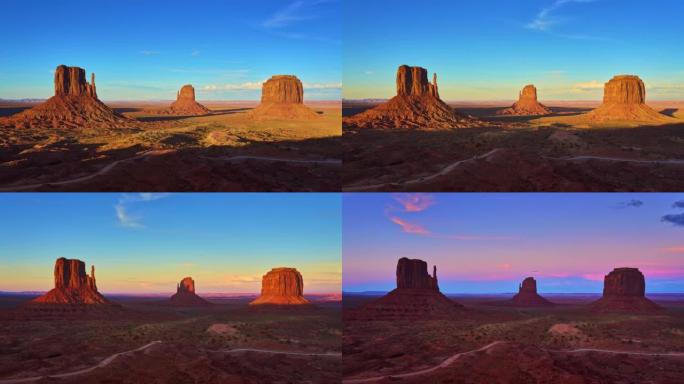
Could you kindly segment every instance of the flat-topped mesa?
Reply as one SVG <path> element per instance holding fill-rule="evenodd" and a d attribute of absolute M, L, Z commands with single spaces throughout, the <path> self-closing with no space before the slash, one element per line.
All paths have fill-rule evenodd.
<path fill-rule="evenodd" d="M 54 77 L 55 91 L 55 96 L 87 96 L 97 98 L 95 83 L 95 74 L 91 73 L 91 83 L 86 82 L 86 73 L 84 69 L 79 67 L 70 67 L 63 65 L 61 65 L 56 68 Z"/>
<path fill-rule="evenodd" d="M 502 115 L 511 115 L 526 116 L 545 115 L 550 114 L 552 111 L 542 104 L 538 102 L 537 94 L 537 90 L 535 86 L 531 84 L 524 87 L 520 92 L 518 101 L 508 108 L 497 111 L 497 114 Z"/>
<path fill-rule="evenodd" d="M 396 80 L 397 95 L 384 103 L 355 115 L 343 119 L 344 125 L 348 127 L 369 128 L 424 128 L 441 129 L 483 126 L 482 122 L 469 116 L 460 115 L 440 99 L 436 73 L 433 74 L 432 82 L 428 82 L 428 72 L 425 68 L 414 66 L 402 65 L 397 69 Z"/>
<path fill-rule="evenodd" d="M 643 274 L 636 268 L 616 268 L 604 277 L 603 297 L 590 305 L 594 310 L 601 311 L 647 312 L 659 310 L 660 307 L 645 297 L 645 279 Z"/>
<path fill-rule="evenodd" d="M 653 123 L 660 123 L 677 122 L 678 120 L 669 116 L 664 115 L 654 110 L 646 104 L 646 90 L 644 82 L 637 76 L 631 75 L 619 75 L 614 77 L 604 85 L 604 90 L 603 103 L 595 109 L 585 114 L 575 117 L 581 122 L 599 122 L 615 121 Z"/>
<path fill-rule="evenodd" d="M 536 280 L 532 277 L 526 277 L 519 286 L 519 292 L 511 300 L 514 306 L 527 307 L 547 306 L 551 306 L 554 304 L 538 294 Z"/>
<path fill-rule="evenodd" d="M 304 105 L 304 90 L 302 82 L 295 75 L 275 75 L 263 83 L 262 88 L 261 103 L 248 114 L 253 118 L 258 119 L 277 119 L 300 120 L 311 120 L 319 118 L 318 114 L 308 107 Z"/>
<path fill-rule="evenodd" d="M 433 274 L 431 277 L 427 271 L 427 263 L 422 260 L 416 259 L 400 258 L 397 264 L 396 275 L 397 289 L 425 289 L 439 291 L 436 273 L 436 266 L 433 267 Z"/>
<path fill-rule="evenodd" d="M 195 281 L 190 277 L 184 277 L 177 285 L 177 292 L 171 297 L 169 301 L 171 305 L 176 306 L 206 306 L 211 304 L 202 298 L 198 296 L 195 292 Z"/>
<path fill-rule="evenodd" d="M 85 262 L 75 259 L 58 258 L 55 263 L 54 272 L 54 288 L 44 295 L 33 300 L 32 303 L 53 304 L 110 304 L 98 291 L 95 278 L 95 268 L 91 265 L 91 275 L 86 275 Z"/>
<path fill-rule="evenodd" d="M 250 305 L 272 304 L 273 305 L 292 305 L 309 304 L 308 300 L 303 297 L 303 279 L 301 273 L 295 268 L 281 267 L 279 268 L 273 268 L 262 277 L 262 284 L 261 293 L 259 297 L 251 302 Z"/>

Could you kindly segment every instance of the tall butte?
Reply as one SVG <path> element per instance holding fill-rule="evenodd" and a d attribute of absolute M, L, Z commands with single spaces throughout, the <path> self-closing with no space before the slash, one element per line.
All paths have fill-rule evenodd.
<path fill-rule="evenodd" d="M 174 306 L 190 307 L 197 306 L 209 306 L 211 304 L 199 296 L 195 293 L 195 281 L 190 277 L 184 277 L 177 285 L 177 291 L 169 300 L 170 304 Z"/>
<path fill-rule="evenodd" d="M 620 75 L 614 77 L 605 84 L 603 102 L 599 107 L 583 115 L 578 116 L 579 119 L 594 122 L 619 121 L 632 121 L 650 123 L 663 123 L 672 122 L 677 120 L 668 116 L 659 113 L 646 105 L 646 91 L 644 83 L 638 76 L 630 75 Z"/>
<path fill-rule="evenodd" d="M 344 125 L 349 127 L 368 128 L 449 128 L 470 127 L 482 125 L 479 120 L 456 113 L 453 109 L 440 99 L 437 82 L 437 75 L 433 74 L 432 83 L 428 82 L 428 74 L 426 68 L 402 65 L 398 68 L 396 79 L 397 95 L 386 102 L 363 112 L 343 119 Z"/>
<path fill-rule="evenodd" d="M 158 114 L 185 116 L 199 116 L 209 114 L 211 111 L 206 107 L 196 101 L 194 86 L 187 84 L 182 86 L 180 90 L 177 93 L 177 99 L 167 108 L 155 110 L 148 110 L 147 112 Z"/>
<path fill-rule="evenodd" d="M 273 268 L 262 277 L 262 286 L 260 296 L 251 302 L 250 305 L 261 305 L 265 304 L 278 305 L 294 305 L 309 304 L 308 300 L 303 297 L 303 279 L 301 273 L 294 268 L 281 267 L 279 268 Z"/>
<path fill-rule="evenodd" d="M 76 259 L 60 258 L 56 260 L 54 270 L 54 288 L 45 294 L 31 301 L 31 303 L 46 304 L 112 304 L 100 294 L 97 289 L 95 277 L 95 267 L 91 265 L 91 275 L 86 275 L 86 267 L 84 262 Z"/>
<path fill-rule="evenodd" d="M 427 264 L 424 260 L 402 258 L 397 261 L 396 276 L 397 287 L 384 296 L 363 306 L 351 315 L 367 319 L 416 319 L 440 317 L 448 317 L 455 314 L 463 306 L 445 297 L 440 291 L 437 276 L 437 267 L 433 266 L 433 275 L 428 274 Z"/>
<path fill-rule="evenodd" d="M 519 291 L 511 300 L 513 306 L 524 307 L 538 307 L 553 306 L 554 304 L 538 294 L 536 280 L 532 277 L 526 277 L 519 286 Z"/>
<path fill-rule="evenodd" d="M 645 279 L 643 274 L 636 268 L 616 268 L 604 277 L 603 297 L 589 305 L 594 311 L 604 312 L 649 312 L 658 311 L 660 307 L 645 297 Z"/>
<path fill-rule="evenodd" d="M 535 86 L 530 84 L 525 86 L 520 92 L 518 101 L 508 108 L 497 111 L 497 114 L 502 115 L 531 116 L 546 115 L 551 113 L 551 110 L 542 104 L 538 102 L 537 94 L 537 90 Z"/>
<path fill-rule="evenodd" d="M 20 128 L 110 128 L 134 126 L 136 123 L 116 113 L 98 99 L 95 83 L 95 73 L 91 74 L 91 82 L 87 83 L 85 70 L 78 67 L 69 67 L 61 64 L 55 69 L 54 82 L 55 94 L 45 102 L 35 107 L 4 119 L 0 120 L 0 126 L 12 126 Z"/>
<path fill-rule="evenodd" d="M 261 103 L 249 113 L 251 117 L 257 119 L 277 119 L 300 120 L 310 120 L 317 119 L 318 115 L 312 110 L 304 105 L 304 95 L 302 82 L 295 75 L 275 75 L 262 84 L 262 90 Z"/>

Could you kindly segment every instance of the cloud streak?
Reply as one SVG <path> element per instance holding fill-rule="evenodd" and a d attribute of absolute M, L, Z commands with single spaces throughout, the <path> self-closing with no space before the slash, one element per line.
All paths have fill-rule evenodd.
<path fill-rule="evenodd" d="M 393 195 L 394 200 L 398 202 L 402 207 L 405 212 L 420 212 L 425 210 L 431 206 L 435 204 L 435 199 L 431 194 L 421 193 L 414 193 L 410 194 L 397 194 Z"/>
<path fill-rule="evenodd" d="M 145 227 L 141 221 L 141 216 L 133 215 L 129 212 L 130 205 L 143 202 L 149 202 L 161 199 L 167 197 L 169 193 L 139 193 L 137 194 L 122 194 L 117 203 L 114 207 L 117 221 L 119 225 L 125 228 L 140 229 Z"/>
<path fill-rule="evenodd" d="M 329 0 L 297 0 L 288 4 L 283 8 L 277 11 L 261 23 L 261 27 L 268 29 L 277 29 L 282 28 L 305 21 L 317 19 L 319 15 L 317 8 L 318 5 L 329 2 Z"/>
<path fill-rule="evenodd" d="M 538 12 L 534 20 L 533 20 L 526 25 L 526 28 L 539 31 L 548 31 L 553 26 L 559 23 L 560 19 L 555 15 L 557 10 L 568 4 L 575 3 L 589 3 L 596 0 L 556 0 L 549 6 L 544 8 Z"/>

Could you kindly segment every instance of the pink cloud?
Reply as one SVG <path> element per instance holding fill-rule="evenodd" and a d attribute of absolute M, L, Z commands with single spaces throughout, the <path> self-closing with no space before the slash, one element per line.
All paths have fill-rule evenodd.
<path fill-rule="evenodd" d="M 418 224 L 410 223 L 397 217 L 390 217 L 391 221 L 401 227 L 403 232 L 413 234 L 424 235 L 428 235 L 431 233 L 427 229 Z"/>
<path fill-rule="evenodd" d="M 605 276 L 604 274 L 600 273 L 591 273 L 589 274 L 583 274 L 582 277 L 587 280 L 598 281 L 603 281 Z"/>
<path fill-rule="evenodd" d="M 411 194 L 397 194 L 393 195 L 394 199 L 400 204 L 405 212 L 419 212 L 423 211 L 431 206 L 436 203 L 432 195 L 424 193 L 413 193 Z"/>
<path fill-rule="evenodd" d="M 668 253 L 684 253 L 684 246 L 676 246 L 674 247 L 670 247 L 662 248 L 661 251 Z"/>
<path fill-rule="evenodd" d="M 508 263 L 504 263 L 496 265 L 497 268 L 507 270 L 511 269 L 512 265 Z"/>

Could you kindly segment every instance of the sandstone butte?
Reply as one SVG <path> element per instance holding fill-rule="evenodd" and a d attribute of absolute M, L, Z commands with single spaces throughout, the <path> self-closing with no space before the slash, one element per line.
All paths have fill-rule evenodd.
<path fill-rule="evenodd" d="M 646 104 L 646 91 L 644 83 L 638 76 L 630 75 L 620 75 L 614 77 L 605 84 L 603 102 L 599 107 L 583 115 L 577 116 L 581 121 L 595 122 L 618 121 L 633 121 L 651 123 L 660 123 L 675 122 L 678 120 L 657 112 Z"/>
<path fill-rule="evenodd" d="M 318 114 L 308 107 L 304 105 L 304 95 L 302 82 L 295 75 L 275 75 L 263 83 L 261 101 L 259 105 L 249 112 L 249 116 L 255 119 L 277 119 L 300 120 L 313 120 L 319 118 Z"/>
<path fill-rule="evenodd" d="M 519 292 L 511 300 L 514 306 L 523 307 L 536 307 L 553 306 L 554 304 L 538 294 L 536 280 L 532 277 L 526 277 L 519 286 Z"/>
<path fill-rule="evenodd" d="M 69 67 L 61 65 L 55 69 L 54 82 L 55 94 L 42 104 L 12 116 L 0 119 L 0 127 L 33 128 L 110 128 L 135 126 L 137 123 L 116 113 L 98 99 L 95 83 L 95 74 L 91 73 L 91 82 L 87 83 L 85 70 L 78 67 Z"/>
<path fill-rule="evenodd" d="M 209 109 L 196 101 L 194 86 L 187 84 L 182 86 L 180 90 L 177 93 L 177 99 L 168 108 L 152 110 L 148 110 L 145 112 L 156 114 L 167 115 L 190 116 L 199 116 L 211 113 Z"/>
<path fill-rule="evenodd" d="M 434 265 L 432 275 L 428 274 L 426 261 L 416 259 L 400 258 L 397 263 L 396 274 L 397 287 L 384 296 L 363 306 L 357 313 L 358 317 L 376 319 L 415 319 L 441 317 L 449 317 L 463 306 L 449 299 L 440 292 L 437 277 L 437 267 Z"/>
<path fill-rule="evenodd" d="M 657 311 L 661 308 L 650 300 L 645 297 L 645 279 L 643 274 L 636 268 L 616 268 L 611 272 L 605 276 L 604 281 L 603 296 L 598 300 L 590 304 L 590 308 L 596 311 L 603 312 L 650 312 Z"/>
<path fill-rule="evenodd" d="M 273 268 L 262 277 L 262 284 L 261 293 L 259 297 L 248 304 L 253 305 L 262 305 L 266 304 L 277 305 L 296 305 L 309 304 L 308 300 L 303 297 L 303 279 L 301 273 L 294 268 L 281 267 L 279 268 Z"/>
<path fill-rule="evenodd" d="M 550 109 L 538 102 L 537 94 L 537 90 L 535 86 L 530 84 L 525 86 L 519 94 L 519 100 L 510 107 L 502 110 L 497 111 L 497 114 L 502 115 L 531 116 L 547 115 L 552 113 Z"/>
<path fill-rule="evenodd" d="M 368 128 L 430 128 L 443 129 L 465 127 L 473 127 L 483 125 L 480 121 L 474 118 L 456 113 L 453 109 L 440 99 L 437 81 L 437 75 L 433 74 L 432 83 L 428 82 L 427 69 L 420 67 L 412 67 L 403 65 L 398 68 L 396 79 L 397 95 L 386 102 L 363 112 L 343 119 L 344 125 L 349 127 Z"/>
<path fill-rule="evenodd" d="M 91 274 L 87 276 L 85 262 L 75 259 L 60 258 L 56 260 L 54 270 L 54 288 L 45 294 L 31 301 L 32 304 L 112 304 L 99 293 L 97 289 L 95 275 L 95 267 L 91 265 Z"/>
<path fill-rule="evenodd" d="M 177 286 L 177 292 L 171 297 L 169 301 L 171 305 L 176 306 L 185 306 L 189 307 L 196 306 L 207 306 L 212 305 L 202 298 L 198 296 L 195 292 L 195 284 L 194 280 L 190 277 L 184 277 Z"/>

